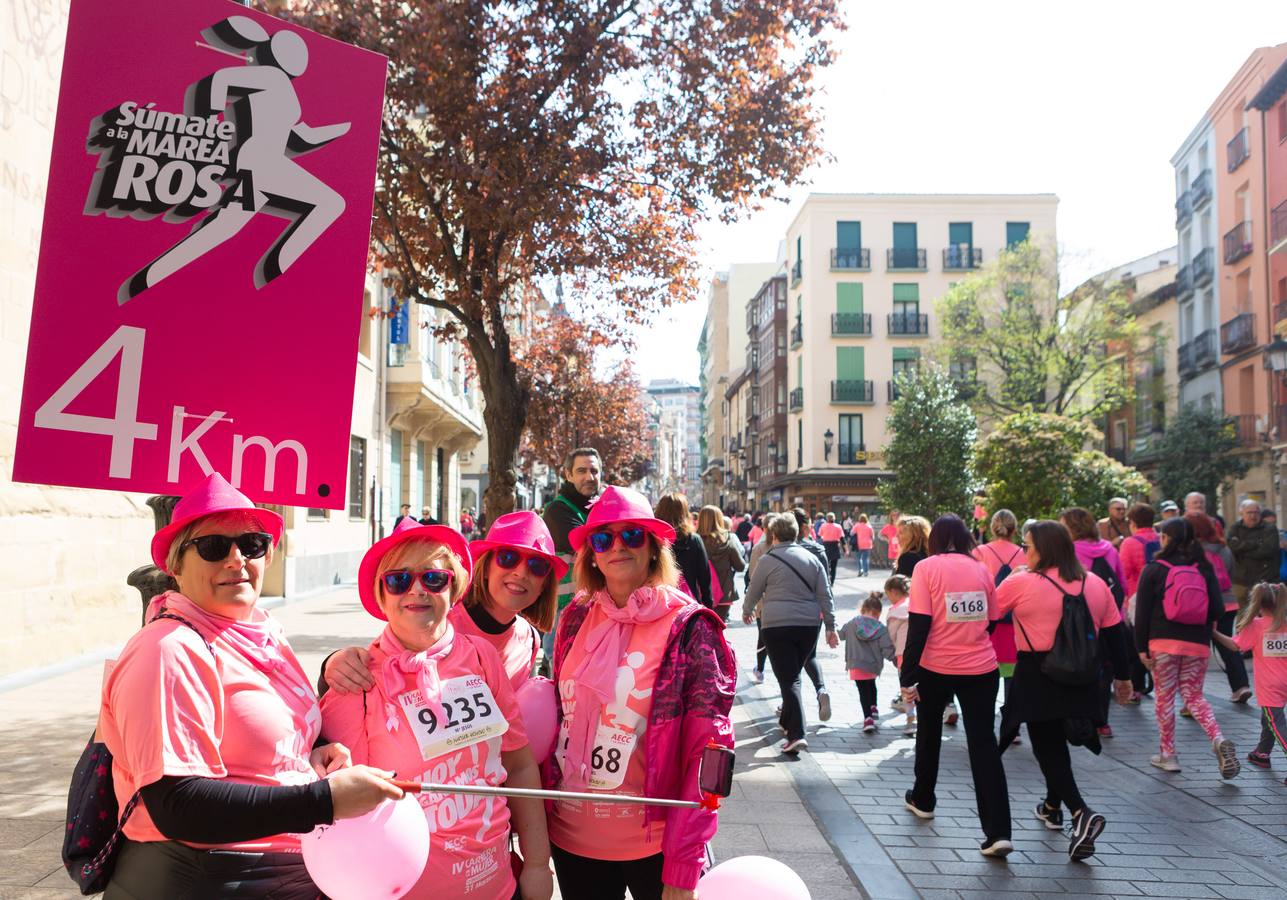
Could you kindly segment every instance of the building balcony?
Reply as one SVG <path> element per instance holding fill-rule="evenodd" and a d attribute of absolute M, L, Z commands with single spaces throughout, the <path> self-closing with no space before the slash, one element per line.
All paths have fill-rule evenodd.
<path fill-rule="evenodd" d="M 874 402 L 873 380 L 836 380 L 831 382 L 831 403 L 836 404 L 869 404 Z"/>
<path fill-rule="evenodd" d="M 1187 190 L 1179 196 L 1175 202 L 1176 216 L 1176 223 L 1177 227 L 1181 227 L 1192 218 L 1193 213 L 1192 194 Z"/>
<path fill-rule="evenodd" d="M 791 268 L 791 274 L 790 278 L 792 288 L 799 284 L 802 278 L 802 259 L 796 259 Z"/>
<path fill-rule="evenodd" d="M 1270 241 L 1272 253 L 1287 251 L 1287 200 L 1274 208 L 1271 214 L 1271 236 Z"/>
<path fill-rule="evenodd" d="M 1214 329 L 1208 329 L 1198 335 L 1192 340 L 1179 346 L 1178 353 L 1178 368 L 1181 375 L 1191 376 L 1215 363 L 1218 358 L 1216 347 L 1216 334 Z"/>
<path fill-rule="evenodd" d="M 801 387 L 792 390 L 789 395 L 788 407 L 790 411 L 794 411 L 801 410 L 803 406 L 803 388 Z"/>
<path fill-rule="evenodd" d="M 1222 324 L 1221 329 L 1221 349 L 1224 354 L 1235 354 L 1256 345 L 1255 326 L 1255 317 L 1253 313 L 1242 313 Z"/>
<path fill-rule="evenodd" d="M 839 443 L 837 447 L 837 463 L 844 465 L 858 465 L 867 463 L 865 444 L 859 443 Z"/>
<path fill-rule="evenodd" d="M 1249 134 L 1248 130 L 1245 126 L 1227 143 L 1227 172 L 1233 172 L 1250 156 Z"/>
<path fill-rule="evenodd" d="M 1194 180 L 1188 192 L 1191 200 L 1192 209 L 1196 213 L 1210 200 L 1213 194 L 1212 178 L 1211 169 L 1204 169 Z"/>
<path fill-rule="evenodd" d="M 797 321 L 790 331 L 790 345 L 792 349 L 802 344 L 802 321 Z"/>
<path fill-rule="evenodd" d="M 928 336 L 928 315 L 916 313 L 892 313 L 887 316 L 887 324 L 888 334 L 892 336 Z"/>
<path fill-rule="evenodd" d="M 1251 221 L 1243 221 L 1236 226 L 1223 237 L 1224 263 L 1232 264 L 1252 253 L 1254 249 Z"/>
<path fill-rule="evenodd" d="M 1214 274 L 1214 249 L 1209 247 L 1199 252 L 1194 258 L 1192 264 L 1192 273 L 1194 285 L 1200 287 L 1210 283 Z"/>
<path fill-rule="evenodd" d="M 887 270 L 918 271 L 927 271 L 927 259 L 926 250 L 922 248 L 892 248 L 887 250 Z"/>
<path fill-rule="evenodd" d="M 871 315 L 867 313 L 836 313 L 831 315 L 831 335 L 872 335 Z"/>
<path fill-rule="evenodd" d="M 832 248 L 830 256 L 830 267 L 832 271 L 870 271 L 870 248 Z"/>
<path fill-rule="evenodd" d="M 892 403 L 899 399 L 901 395 L 898 378 L 887 380 L 887 402 Z"/>
<path fill-rule="evenodd" d="M 1176 277 L 1176 285 L 1177 297 L 1182 300 L 1192 295 L 1194 291 L 1194 285 L 1193 270 L 1191 265 L 1184 265 L 1179 268 Z"/>
<path fill-rule="evenodd" d="M 1255 447 L 1260 444 L 1261 433 L 1258 427 L 1258 416 L 1251 414 L 1242 414 L 1228 417 L 1234 428 L 1238 438 L 1239 446 L 1246 448 Z"/>
<path fill-rule="evenodd" d="M 1287 300 L 1277 302 L 1274 307 L 1274 324 L 1276 325 L 1286 319 L 1287 319 Z"/>
<path fill-rule="evenodd" d="M 943 249 L 943 271 L 962 271 L 976 269 L 982 265 L 982 249 L 972 247 L 968 245 L 959 245 Z"/>

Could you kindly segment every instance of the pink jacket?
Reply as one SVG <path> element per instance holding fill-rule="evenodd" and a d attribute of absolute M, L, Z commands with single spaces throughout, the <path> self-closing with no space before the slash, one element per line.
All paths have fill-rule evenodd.
<path fill-rule="evenodd" d="M 1097 557 L 1104 557 L 1114 574 L 1128 597 L 1129 591 L 1125 579 L 1121 560 L 1117 551 L 1109 541 L 1101 539 L 1096 541 L 1076 540 L 1074 544 L 1076 554 L 1083 567 L 1089 572 L 1092 568 L 1093 562 Z"/>
<path fill-rule="evenodd" d="M 1123 540 L 1119 549 L 1119 553 L 1125 577 L 1124 588 L 1128 597 L 1136 594 L 1140 576 L 1147 562 L 1145 558 L 1145 544 L 1152 542 L 1160 542 L 1159 536 L 1153 528 L 1138 530 L 1134 535 Z"/>
<path fill-rule="evenodd" d="M 654 687 L 645 742 L 647 766 L 644 794 L 651 797 L 700 800 L 699 769 L 704 748 L 712 741 L 731 749 L 734 745 L 733 726 L 728 718 L 735 696 L 736 660 L 723 635 L 724 624 L 714 611 L 693 602 L 681 608 L 675 616 Z M 707 861 L 706 846 L 718 829 L 717 813 L 703 809 L 680 809 L 648 806 L 645 813 L 645 824 L 664 819 L 662 881 L 687 891 L 695 889 Z M 580 596 L 560 614 L 553 661 L 553 679 L 557 685 L 563 661 L 590 609 Z M 543 780 L 548 788 L 557 788 L 563 779 L 553 754 L 543 766 Z"/>

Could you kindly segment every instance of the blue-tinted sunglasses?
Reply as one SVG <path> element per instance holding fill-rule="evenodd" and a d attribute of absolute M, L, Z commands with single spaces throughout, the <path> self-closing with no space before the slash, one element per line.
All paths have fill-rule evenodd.
<path fill-rule="evenodd" d="M 409 592 L 414 582 L 418 579 L 425 590 L 430 593 L 441 593 L 446 590 L 453 580 L 454 574 L 451 570 L 429 569 L 419 572 L 413 572 L 409 570 L 393 570 L 383 574 L 382 580 L 386 593 L 391 596 L 401 596 Z"/>
<path fill-rule="evenodd" d="M 640 526 L 629 526 L 616 533 L 608 530 L 592 532 L 589 536 L 589 542 L 593 551 L 601 554 L 609 551 L 614 545 L 618 536 L 625 547 L 629 549 L 638 549 L 644 545 L 647 537 L 647 530 Z"/>
<path fill-rule="evenodd" d="M 525 559 L 528 571 L 534 576 L 541 577 L 548 575 L 552 568 L 552 564 L 544 557 L 533 555 L 526 555 L 516 550 L 505 548 L 496 551 L 494 558 L 497 565 L 502 569 L 511 570 L 517 568 Z"/>

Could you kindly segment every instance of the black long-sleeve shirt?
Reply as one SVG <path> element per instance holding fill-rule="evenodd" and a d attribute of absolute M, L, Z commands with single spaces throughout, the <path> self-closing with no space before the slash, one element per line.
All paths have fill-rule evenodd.
<path fill-rule="evenodd" d="M 677 563 L 694 599 L 703 606 L 713 607 L 709 562 L 704 545 L 700 537 L 694 533 L 677 537 L 671 546 Z"/>
<path fill-rule="evenodd" d="M 164 776 L 140 790 L 142 799 L 157 829 L 168 839 L 199 843 L 220 844 L 247 841 L 284 833 L 302 833 L 334 820 L 330 784 L 323 779 L 304 785 L 264 786 L 236 783 L 227 779 L 192 776 Z"/>

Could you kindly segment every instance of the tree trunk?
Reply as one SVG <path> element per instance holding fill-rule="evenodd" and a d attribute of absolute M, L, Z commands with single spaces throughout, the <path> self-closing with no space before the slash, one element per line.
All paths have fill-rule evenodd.
<path fill-rule="evenodd" d="M 498 516 L 513 511 L 516 505 L 515 491 L 518 479 L 516 460 L 527 415 L 527 393 L 519 382 L 517 367 L 508 352 L 507 341 L 505 348 L 481 347 L 471 340 L 485 402 L 483 417 L 487 432 L 489 482 L 483 498 L 483 506 L 488 524 L 494 522 Z"/>

